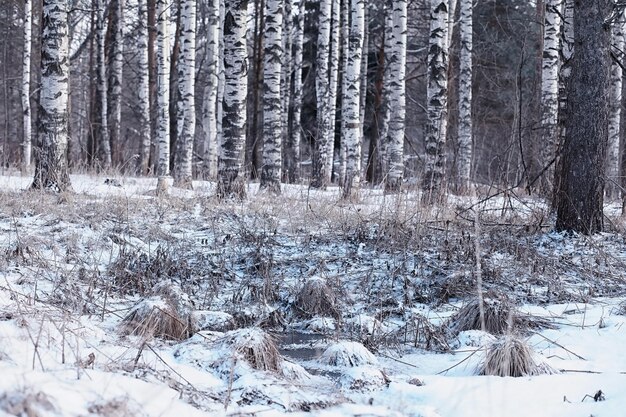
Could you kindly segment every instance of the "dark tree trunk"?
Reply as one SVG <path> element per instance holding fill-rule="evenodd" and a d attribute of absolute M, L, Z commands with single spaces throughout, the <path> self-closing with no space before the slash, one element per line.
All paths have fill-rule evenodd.
<path fill-rule="evenodd" d="M 557 230 L 573 231 L 588 234 L 603 231 L 603 221 L 604 169 L 608 139 L 608 105 L 610 70 L 610 28 L 603 22 L 609 14 L 610 1 L 606 0 L 575 1 L 574 20 L 575 53 L 572 62 L 572 74 L 569 82 L 565 140 L 561 164 L 561 178 L 557 200 Z"/>

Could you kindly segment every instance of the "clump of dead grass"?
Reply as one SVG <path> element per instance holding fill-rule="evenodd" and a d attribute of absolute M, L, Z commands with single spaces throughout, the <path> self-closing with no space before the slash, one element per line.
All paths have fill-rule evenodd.
<path fill-rule="evenodd" d="M 450 346 L 447 340 L 447 329 L 443 326 L 436 326 L 426 317 L 415 313 L 407 323 L 394 333 L 396 339 L 406 345 L 410 343 L 413 347 L 427 350 L 442 351 L 446 352 L 450 350 Z"/>
<path fill-rule="evenodd" d="M 187 294 L 182 291 L 179 286 L 169 283 L 161 283 L 154 288 L 154 295 L 138 303 L 122 321 L 120 327 L 123 334 L 139 336 L 143 340 L 148 340 L 154 337 L 176 340 L 183 340 L 189 337 L 192 332 L 191 320 L 192 304 Z"/>
<path fill-rule="evenodd" d="M 296 299 L 293 306 L 297 315 L 301 317 L 309 319 L 318 316 L 339 318 L 340 314 L 337 301 L 337 296 L 331 287 L 327 284 L 326 280 L 320 277 L 315 277 L 307 280 L 302 288 L 297 295 Z"/>
<path fill-rule="evenodd" d="M 58 415 L 56 408 L 49 397 L 44 393 L 40 391 L 34 391 L 30 389 L 22 389 L 3 393 L 0 396 L 0 409 L 9 415 L 24 417 L 47 417 L 53 415 Z"/>
<path fill-rule="evenodd" d="M 88 408 L 89 413 L 103 417 L 138 417 L 146 415 L 140 411 L 140 406 L 127 397 L 118 397 L 110 400 L 90 404 Z"/>
<path fill-rule="evenodd" d="M 530 376 L 544 374 L 553 374 L 557 372 L 554 369 L 544 362 L 538 359 L 537 355 L 528 344 L 525 340 L 512 335 L 507 335 L 490 345 L 486 352 L 484 360 L 479 366 L 477 371 L 479 375 L 487 375 L 507 377 L 513 377 Z"/>
<path fill-rule="evenodd" d="M 275 339 L 269 334 L 257 327 L 239 329 L 226 333 L 223 340 L 223 344 L 227 346 L 240 356 L 254 369 L 264 371 L 279 372 L 283 368 L 281 367 L 283 360 L 277 348 Z"/>

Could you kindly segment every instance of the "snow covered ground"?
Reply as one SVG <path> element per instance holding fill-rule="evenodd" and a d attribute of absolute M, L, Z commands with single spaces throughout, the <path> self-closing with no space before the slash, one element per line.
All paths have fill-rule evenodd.
<path fill-rule="evenodd" d="M 607 206 L 612 231 L 592 237 L 562 235 L 552 232 L 544 204 L 530 199 L 501 197 L 484 200 L 450 197 L 447 208 L 422 208 L 415 192 L 386 197 L 380 190 L 364 190 L 360 203 L 340 202 L 338 189 L 322 191 L 287 185 L 281 198 L 262 194 L 251 184 L 246 202 L 217 202 L 210 183 L 196 182 L 194 191 L 172 189 L 170 197 L 154 197 L 155 179 L 72 176 L 74 194 L 58 195 L 27 191 L 30 177 L 4 175 L 0 177 L 0 416 L 158 416 L 271 415 L 460 417 L 465 416 L 621 416 L 626 408 L 626 282 L 626 243 L 616 207 Z M 533 358 L 552 373 L 517 377 L 481 376 L 477 373 L 491 345 L 504 337 L 477 330 L 459 330 L 460 311 L 477 300 L 479 275 L 487 305 L 510 310 L 501 324 L 527 342 L 534 352 Z M 179 339 L 149 335 L 151 328 L 136 336 L 122 320 L 145 304 L 157 312 L 168 311 L 170 299 L 157 290 L 163 282 L 185 291 L 189 333 Z"/>

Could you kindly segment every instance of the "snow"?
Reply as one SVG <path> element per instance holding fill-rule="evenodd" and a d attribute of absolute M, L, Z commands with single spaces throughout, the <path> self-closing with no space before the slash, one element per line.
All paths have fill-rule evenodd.
<path fill-rule="evenodd" d="M 534 200 L 517 200 L 504 212 L 502 200 L 493 199 L 473 208 L 482 215 L 481 245 L 485 291 L 503 292 L 518 310 L 549 322 L 554 328 L 531 328 L 522 334 L 537 356 L 560 373 L 519 378 L 476 376 L 476 368 L 495 337 L 479 330 L 462 331 L 458 336 L 444 334 L 450 349 L 415 347 L 417 323 L 429 323 L 432 331 L 443 329 L 466 300 L 476 296 L 473 278 L 475 229 L 458 216 L 476 201 L 450 196 L 451 208 L 422 210 L 415 192 L 390 197 L 379 190 L 364 189 L 359 204 L 339 202 L 340 190 L 331 186 L 326 192 L 288 184 L 279 198 L 257 193 L 257 185 L 250 185 L 246 203 L 214 201 L 214 184 L 194 181 L 194 191 L 171 188 L 169 197 L 155 198 L 156 178 L 113 177 L 121 186 L 94 175 L 72 175 L 73 194 L 67 198 L 27 190 L 31 178 L 15 174 L 0 177 L 0 416 L 16 414 L 21 400 L 42 416 L 215 416 L 238 415 L 281 416 L 406 416 L 439 417 L 490 416 L 609 417 L 622 415 L 626 404 L 626 316 L 618 314 L 625 299 L 626 242 L 621 232 L 607 232 L 592 237 L 563 235 L 544 228 L 525 228 L 546 205 Z M 120 333 L 121 319 L 142 302 L 163 303 L 152 297 L 156 282 L 142 293 L 121 285 L 132 277 L 152 277 L 176 284 L 185 305 L 192 309 L 191 322 L 197 332 L 187 340 L 142 339 Z M 299 318 L 293 311 L 298 292 L 308 279 L 323 280 L 336 298 L 340 317 Z M 261 342 L 267 332 L 280 353 L 278 370 L 256 370 L 234 346 Z M 118 270 L 111 268 L 121 253 L 144 254 L 145 260 Z M 608 206 L 606 212 L 621 231 L 616 206 Z M 148 270 L 159 249 L 162 257 L 159 271 Z M 592 397 L 601 389 L 606 400 L 596 402 Z M 452 288 L 441 287 L 441 283 L 456 282 Z"/>

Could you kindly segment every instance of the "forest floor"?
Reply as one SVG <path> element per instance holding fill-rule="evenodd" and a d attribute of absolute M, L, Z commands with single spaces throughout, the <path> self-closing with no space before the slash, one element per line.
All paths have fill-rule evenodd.
<path fill-rule="evenodd" d="M 416 191 L 384 196 L 381 190 L 364 189 L 358 203 L 341 202 L 338 188 L 321 191 L 286 185 L 280 198 L 260 193 L 253 183 L 246 201 L 218 203 L 211 183 L 195 182 L 193 191 L 172 189 L 169 196 L 155 197 L 156 179 L 72 176 L 74 193 L 58 195 L 27 190 L 31 178 L 5 174 L 0 182 L 0 416 L 272 416 L 276 415 L 469 417 L 478 416 L 619 416 L 626 410 L 626 238 L 617 205 L 606 205 L 608 232 L 590 237 L 553 232 L 554 222 L 542 200 L 508 193 L 485 199 L 495 189 L 473 198 L 448 197 L 447 207 L 422 207 Z M 519 372 L 519 377 L 495 376 Z"/>

